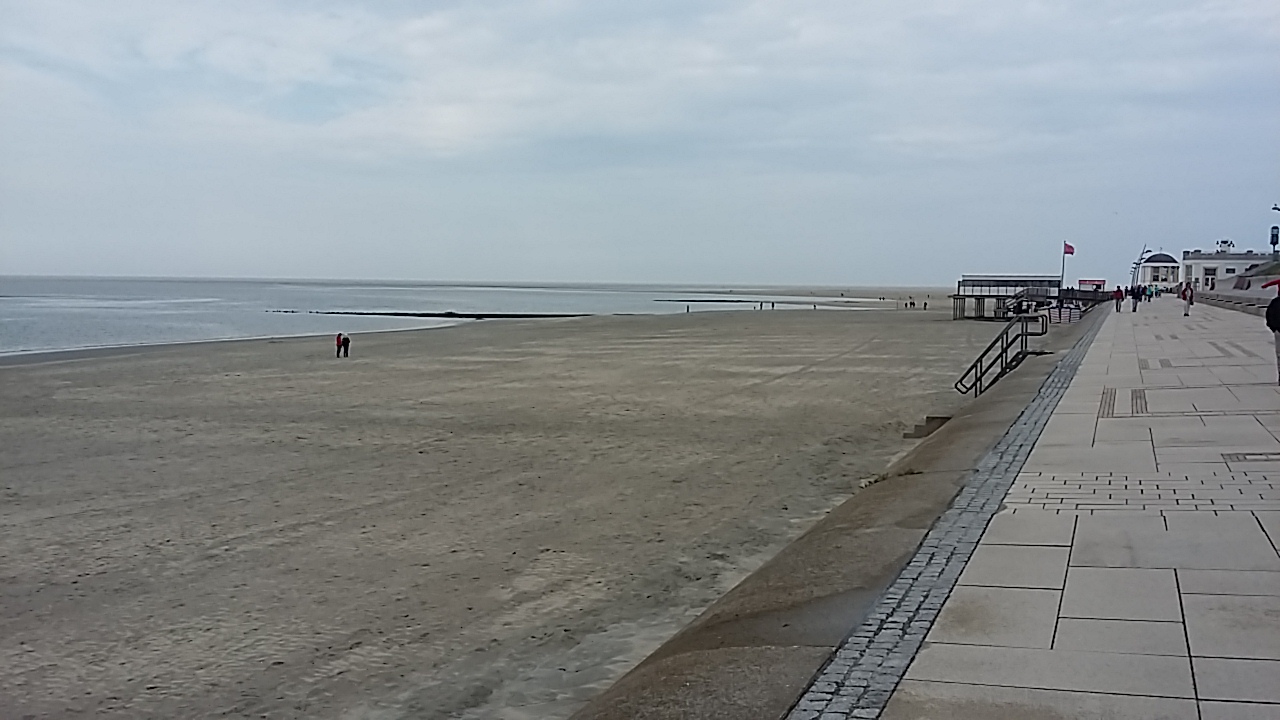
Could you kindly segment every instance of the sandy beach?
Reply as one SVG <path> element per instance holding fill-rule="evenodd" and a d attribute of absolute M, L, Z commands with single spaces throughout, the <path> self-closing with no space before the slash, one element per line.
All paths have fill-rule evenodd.
<path fill-rule="evenodd" d="M 947 414 L 965 402 L 950 386 L 999 326 L 956 322 L 940 307 L 929 312 L 752 311 L 531 321 L 489 321 L 445 329 L 356 336 L 349 360 L 335 360 L 331 338 L 232 342 L 108 352 L 0 367 L 0 446 L 3 450 L 0 515 L 0 717 L 207 718 L 564 718 L 608 685 L 912 444 L 901 435 L 926 414 Z"/>

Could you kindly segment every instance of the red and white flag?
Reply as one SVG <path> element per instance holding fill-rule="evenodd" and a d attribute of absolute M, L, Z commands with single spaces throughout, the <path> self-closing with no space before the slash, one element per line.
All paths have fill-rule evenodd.
<path fill-rule="evenodd" d="M 1063 246 L 1063 251 L 1064 255 L 1074 255 L 1075 250 L 1074 246 L 1064 241 Z"/>

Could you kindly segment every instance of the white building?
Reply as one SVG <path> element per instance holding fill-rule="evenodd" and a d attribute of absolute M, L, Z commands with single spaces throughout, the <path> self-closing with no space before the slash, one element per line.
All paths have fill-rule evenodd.
<path fill-rule="evenodd" d="M 1181 281 L 1181 263 L 1171 255 L 1164 253 L 1156 253 L 1145 259 L 1139 267 L 1137 283 L 1141 285 L 1158 287 L 1167 290 L 1173 290 Z"/>
<path fill-rule="evenodd" d="M 1213 252 L 1204 252 L 1198 249 L 1183 252 L 1183 277 L 1192 283 L 1194 288 L 1212 291 L 1218 288 L 1219 283 L 1223 283 L 1223 290 L 1229 288 L 1237 275 L 1269 260 L 1271 255 L 1250 250 L 1243 252 L 1234 252 L 1234 243 L 1229 240 L 1219 240 L 1217 244 L 1217 250 Z"/>

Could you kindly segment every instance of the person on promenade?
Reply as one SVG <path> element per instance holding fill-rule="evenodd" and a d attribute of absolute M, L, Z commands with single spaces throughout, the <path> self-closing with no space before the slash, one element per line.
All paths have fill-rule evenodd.
<path fill-rule="evenodd" d="M 1133 286 L 1130 290 L 1131 299 L 1132 301 L 1131 312 L 1137 312 L 1138 305 L 1140 301 L 1141 286 Z"/>
<path fill-rule="evenodd" d="M 342 333 L 338 333 L 335 338 L 335 358 L 341 357 L 344 336 Z"/>
<path fill-rule="evenodd" d="M 1122 305 L 1125 293 L 1120 286 L 1116 286 L 1116 288 L 1112 295 L 1115 303 L 1115 311 L 1119 313 L 1122 309 Z"/>
<path fill-rule="evenodd" d="M 1280 279 L 1276 279 L 1263 284 L 1261 287 L 1277 286 L 1277 296 L 1270 301 L 1266 310 L 1265 318 L 1267 326 L 1273 333 L 1275 341 L 1277 361 L 1278 381 L 1280 381 Z"/>
<path fill-rule="evenodd" d="M 1190 283 L 1188 282 L 1183 284 L 1183 288 L 1181 294 L 1184 304 L 1184 316 L 1189 316 L 1189 311 L 1194 302 L 1194 291 Z"/>
<path fill-rule="evenodd" d="M 351 344 L 351 340 L 350 336 L 343 335 L 341 341 L 341 349 L 343 357 L 349 357 L 349 349 Z"/>

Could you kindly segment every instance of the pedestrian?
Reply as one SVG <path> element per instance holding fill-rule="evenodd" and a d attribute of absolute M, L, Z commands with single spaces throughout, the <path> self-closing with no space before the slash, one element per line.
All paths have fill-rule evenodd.
<path fill-rule="evenodd" d="M 1115 290 L 1112 295 L 1115 303 L 1115 311 L 1119 313 L 1122 309 L 1122 305 L 1124 296 L 1124 292 L 1120 286 L 1116 286 Z"/>
<path fill-rule="evenodd" d="M 1184 304 L 1184 317 L 1189 315 L 1189 311 L 1194 302 L 1194 291 L 1190 283 L 1185 283 L 1181 294 Z"/>
<path fill-rule="evenodd" d="M 1280 279 L 1265 282 L 1261 287 L 1277 286 L 1277 296 L 1271 300 L 1266 310 L 1265 320 L 1268 327 L 1273 333 L 1275 343 L 1277 360 L 1278 381 L 1280 381 Z"/>
<path fill-rule="evenodd" d="M 338 333 L 335 338 L 335 358 L 341 357 L 342 350 L 344 337 L 342 333 Z"/>
<path fill-rule="evenodd" d="M 1134 286 L 1130 288 L 1131 301 L 1132 300 L 1131 312 L 1136 312 L 1137 310 L 1140 299 L 1140 286 Z"/>
<path fill-rule="evenodd" d="M 341 341 L 341 349 L 343 357 L 349 357 L 349 349 L 351 344 L 351 340 L 350 336 L 343 335 Z"/>

